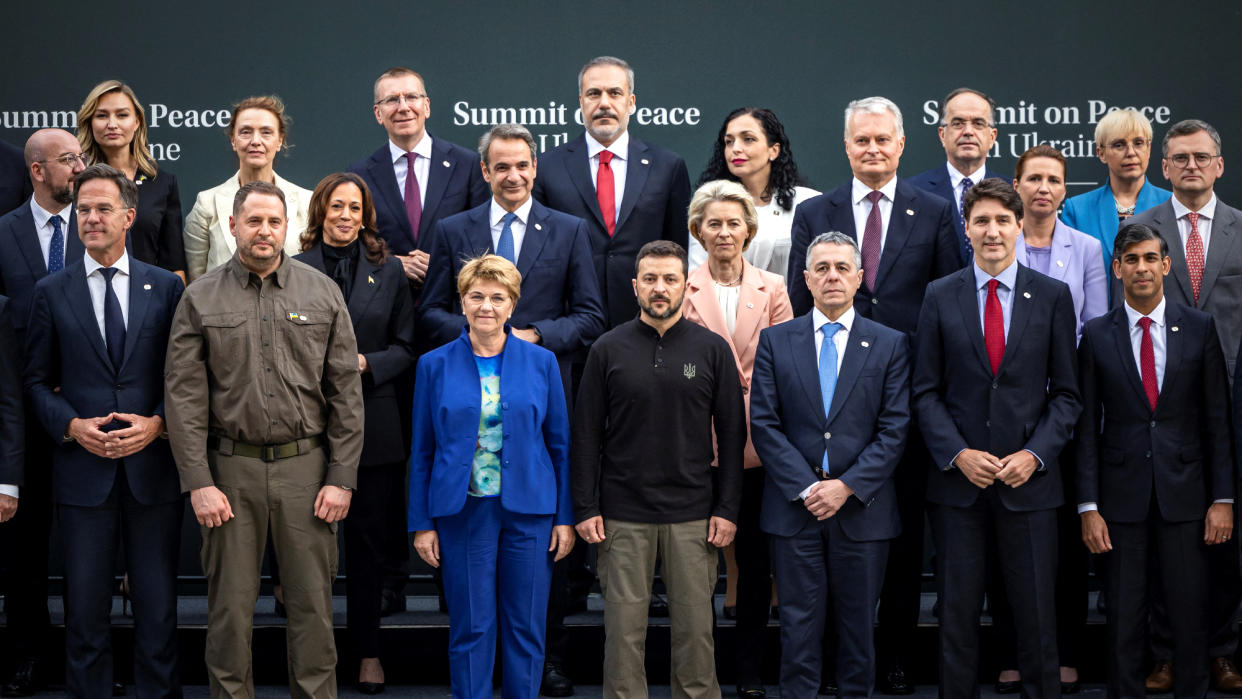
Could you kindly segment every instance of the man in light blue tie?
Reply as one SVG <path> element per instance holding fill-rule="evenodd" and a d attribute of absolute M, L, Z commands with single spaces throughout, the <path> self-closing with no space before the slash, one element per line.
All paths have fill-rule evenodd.
<path fill-rule="evenodd" d="M 905 335 L 855 313 L 853 299 L 863 279 L 861 254 L 853 237 L 834 231 L 816 236 L 806 251 L 804 276 L 815 303 L 810 313 L 762 331 L 756 356 L 751 397 L 751 427 L 755 448 L 767 471 L 760 525 L 772 538 L 772 559 L 781 605 L 781 697 L 814 698 L 821 683 L 821 641 L 829 615 L 837 641 L 837 679 L 840 696 L 870 696 L 875 684 L 875 657 L 872 633 L 874 613 L 883 580 L 889 541 L 900 532 L 896 492 L 892 477 L 903 452 L 910 423 L 908 342 Z"/>

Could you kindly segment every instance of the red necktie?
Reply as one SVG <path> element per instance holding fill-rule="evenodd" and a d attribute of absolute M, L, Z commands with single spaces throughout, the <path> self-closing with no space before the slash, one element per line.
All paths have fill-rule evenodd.
<path fill-rule="evenodd" d="M 1152 320 L 1147 317 L 1142 317 L 1137 321 L 1142 330 L 1140 349 L 1140 368 L 1142 384 L 1152 411 L 1156 409 L 1158 397 L 1158 387 L 1156 373 L 1153 343 L 1150 331 Z"/>
<path fill-rule="evenodd" d="M 1200 215 L 1195 212 L 1191 212 L 1186 214 L 1191 226 L 1191 230 L 1187 238 L 1185 249 L 1186 260 L 1194 298 L 1194 302 L 1197 307 L 1198 305 L 1205 262 L 1205 252 L 1203 240 L 1197 225 Z"/>
<path fill-rule="evenodd" d="M 866 221 L 861 246 L 861 253 L 864 272 L 864 280 L 868 288 L 874 295 L 881 251 L 882 223 L 880 210 L 878 204 L 883 195 L 881 191 L 872 191 L 866 195 L 872 205 Z"/>
<path fill-rule="evenodd" d="M 1003 310 L 997 292 L 998 280 L 994 279 L 988 281 L 988 290 L 985 304 L 984 323 L 985 346 L 994 376 L 998 373 L 1005 349 L 1005 339 Z"/>
<path fill-rule="evenodd" d="M 614 175 L 609 163 L 614 156 L 610 151 L 604 150 L 599 153 L 599 164 L 596 183 L 597 198 L 604 223 L 610 236 L 614 236 L 616 227 L 615 214 L 615 190 Z"/>
<path fill-rule="evenodd" d="M 409 151 L 406 155 L 407 161 L 407 175 L 404 188 L 404 201 L 414 241 L 417 245 L 422 209 L 422 204 L 419 184 L 415 172 L 415 161 L 418 155 Z"/>

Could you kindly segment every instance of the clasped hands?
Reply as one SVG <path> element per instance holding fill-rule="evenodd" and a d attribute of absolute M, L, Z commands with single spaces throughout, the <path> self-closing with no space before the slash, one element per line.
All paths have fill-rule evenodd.
<path fill-rule="evenodd" d="M 124 458 L 142 450 L 161 434 L 165 428 L 163 418 L 159 416 L 146 417 L 133 414 L 118 412 L 95 418 L 72 418 L 67 427 L 67 435 L 89 452 L 98 456 L 111 459 Z M 115 420 L 128 423 L 129 427 L 105 432 L 101 429 Z"/>
<path fill-rule="evenodd" d="M 1007 456 L 999 458 L 987 452 L 968 448 L 959 453 L 953 463 L 975 487 L 986 488 L 998 480 L 1014 489 L 1026 483 L 1040 465 L 1034 454 L 1026 450 L 1020 450 Z"/>

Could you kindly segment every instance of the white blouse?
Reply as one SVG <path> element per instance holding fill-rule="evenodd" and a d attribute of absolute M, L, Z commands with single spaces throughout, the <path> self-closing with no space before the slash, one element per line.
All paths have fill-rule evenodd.
<path fill-rule="evenodd" d="M 743 251 L 743 257 L 757 268 L 774 273 L 784 278 L 787 272 L 791 240 L 791 231 L 794 211 L 782 209 L 773 197 L 766 206 L 757 206 L 759 227 L 747 250 Z M 691 235 L 688 248 L 689 268 L 693 270 L 707 261 L 707 253 L 701 244 Z M 821 193 L 806 187 L 795 187 L 794 209 L 801 203 Z"/>
<path fill-rule="evenodd" d="M 734 333 L 741 283 L 729 286 L 714 282 L 715 295 L 722 311 L 730 336 Z"/>

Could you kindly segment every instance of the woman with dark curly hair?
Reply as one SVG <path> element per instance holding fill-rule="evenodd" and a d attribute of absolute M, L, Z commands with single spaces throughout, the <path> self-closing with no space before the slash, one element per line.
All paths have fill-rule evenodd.
<path fill-rule="evenodd" d="M 765 108 L 743 107 L 731 111 L 722 124 L 709 161 L 696 186 L 715 180 L 728 180 L 741 183 L 753 198 L 759 217 L 759 230 L 742 256 L 755 267 L 784 277 L 788 262 L 793 211 L 798 204 L 821 193 L 804 186 L 805 180 L 798 172 L 783 125 L 773 112 Z M 697 240 L 691 239 L 688 246 L 689 266 L 693 270 L 707 261 L 707 253 Z"/>

